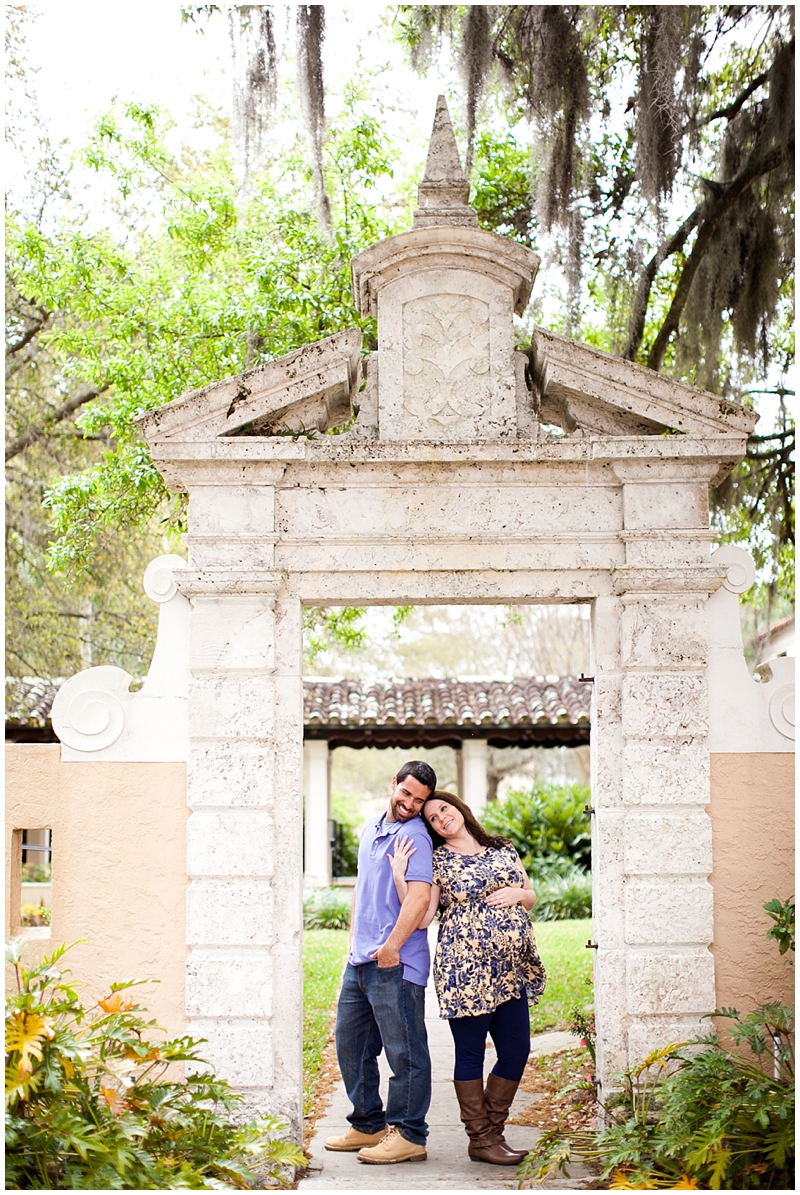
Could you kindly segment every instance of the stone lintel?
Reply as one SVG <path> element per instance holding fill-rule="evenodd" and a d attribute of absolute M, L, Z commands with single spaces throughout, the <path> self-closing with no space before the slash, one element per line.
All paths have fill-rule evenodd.
<path fill-rule="evenodd" d="M 654 428 L 692 434 L 717 434 L 750 435 L 759 417 L 753 412 L 729 400 L 671 379 L 652 370 L 537 327 L 532 338 L 535 370 L 543 398 L 568 403 L 573 399 L 592 399 L 651 423 Z"/>
<path fill-rule="evenodd" d="M 326 461 L 350 464 L 418 462 L 476 464 L 497 461 L 585 461 L 612 465 L 619 481 L 621 472 L 631 464 L 642 466 L 636 481 L 663 482 L 666 477 L 700 481 L 711 476 L 711 484 L 716 484 L 721 469 L 729 470 L 746 452 L 746 439 L 719 435 L 700 438 L 662 436 L 575 438 L 554 435 L 537 440 L 525 439 L 475 443 L 435 441 L 377 441 L 324 435 L 310 439 L 304 435 L 273 437 L 228 437 L 201 442 L 184 439 L 172 441 L 159 437 L 152 440 L 152 458 L 161 471 L 180 469 L 182 473 L 195 464 L 208 470 L 227 464 L 243 467 L 270 462 Z M 664 461 L 664 472 L 658 473 L 654 465 Z M 698 473 L 685 472 L 693 461 Z M 627 472 L 624 480 L 634 484 L 634 476 Z"/>
<path fill-rule="evenodd" d="M 188 568 L 180 572 L 180 577 L 176 579 L 181 593 L 188 597 L 200 595 L 247 594 L 274 596 L 282 589 L 286 582 L 286 571 L 261 569 L 223 570 L 216 569 L 196 570 Z"/>
<path fill-rule="evenodd" d="M 614 593 L 619 596 L 628 595 L 630 599 L 634 595 L 648 596 L 653 595 L 691 594 L 706 596 L 716 591 L 724 582 L 727 572 L 726 568 L 709 564 L 684 568 L 666 567 L 638 568 L 629 566 L 612 569 Z"/>

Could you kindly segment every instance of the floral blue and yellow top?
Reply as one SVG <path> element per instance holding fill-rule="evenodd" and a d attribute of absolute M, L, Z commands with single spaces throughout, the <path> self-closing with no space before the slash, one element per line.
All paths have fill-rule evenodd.
<path fill-rule="evenodd" d="M 523 887 L 524 871 L 517 851 L 510 845 L 500 848 L 488 848 L 473 856 L 460 855 L 441 845 L 433 851 L 433 883 L 440 888 L 440 925 L 433 970 L 433 977 L 442 1017 L 446 1019 L 490 1013 L 501 1003 L 525 994 L 532 1005 L 545 988 L 546 974 L 538 955 L 532 926 L 526 909 L 520 903 L 504 909 L 486 905 L 485 897 L 503 887 Z"/>

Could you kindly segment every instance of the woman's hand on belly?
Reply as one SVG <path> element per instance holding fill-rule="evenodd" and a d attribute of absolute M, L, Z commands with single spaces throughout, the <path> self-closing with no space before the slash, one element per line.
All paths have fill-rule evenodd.
<path fill-rule="evenodd" d="M 524 890 L 520 887 L 504 887 L 496 890 L 485 898 L 485 903 L 494 908 L 508 908 L 524 901 Z"/>

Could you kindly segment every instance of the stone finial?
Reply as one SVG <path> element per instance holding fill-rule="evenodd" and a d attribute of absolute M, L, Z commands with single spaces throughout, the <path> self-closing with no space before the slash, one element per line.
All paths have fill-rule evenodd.
<path fill-rule="evenodd" d="M 414 214 L 413 227 L 418 228 L 437 226 L 477 226 L 477 214 L 468 206 L 469 184 L 462 168 L 445 97 L 440 94 L 437 103 L 424 178 L 418 189 L 418 208 Z"/>

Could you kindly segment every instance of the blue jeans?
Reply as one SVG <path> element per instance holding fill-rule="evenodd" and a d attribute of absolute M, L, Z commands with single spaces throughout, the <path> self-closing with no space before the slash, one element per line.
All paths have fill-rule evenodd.
<path fill-rule="evenodd" d="M 424 1016 L 424 987 L 403 979 L 403 966 L 379 968 L 376 961 L 357 966 L 347 963 L 337 1009 L 336 1044 L 339 1065 L 353 1112 L 346 1117 L 354 1128 L 365 1133 L 377 1133 L 385 1124 L 396 1125 L 403 1137 L 414 1144 L 424 1145 L 429 1131 L 425 1119 L 431 1100 L 431 1067 Z M 385 1114 L 379 1091 L 379 1071 L 377 1059 L 383 1048 L 392 1071 Z"/>

